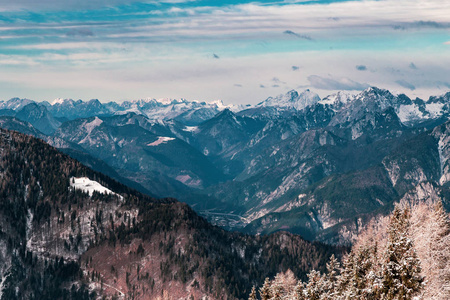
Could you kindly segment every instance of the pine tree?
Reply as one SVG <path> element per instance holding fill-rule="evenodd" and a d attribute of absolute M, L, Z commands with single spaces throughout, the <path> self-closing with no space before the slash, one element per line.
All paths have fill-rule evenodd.
<path fill-rule="evenodd" d="M 321 299 L 335 299 L 337 294 L 337 292 L 338 270 L 340 265 L 339 262 L 333 254 L 330 258 L 330 259 L 326 266 L 327 272 L 324 276 L 323 281 L 323 291 L 321 297 Z"/>
<path fill-rule="evenodd" d="M 266 278 L 264 283 L 259 292 L 260 292 L 260 294 L 261 300 L 267 300 L 271 299 L 272 296 L 271 291 L 271 283 L 269 279 L 270 278 Z"/>
<path fill-rule="evenodd" d="M 397 205 L 392 215 L 388 229 L 389 236 L 388 241 L 387 250 L 385 254 L 385 262 L 383 266 L 383 297 L 390 300 L 393 299 L 406 300 L 410 299 L 419 292 L 422 286 L 423 279 L 420 275 L 421 270 L 419 261 L 415 252 L 412 241 L 409 236 L 409 209 L 401 210 Z"/>
<path fill-rule="evenodd" d="M 434 216 L 436 220 L 437 225 L 438 225 L 440 230 L 438 232 L 439 237 L 442 238 L 446 236 L 450 233 L 450 224 L 448 215 L 445 210 L 443 206 L 441 199 L 434 204 L 433 211 Z"/>
<path fill-rule="evenodd" d="M 305 283 L 303 283 L 300 279 L 294 289 L 294 294 L 292 298 L 296 300 L 305 300 L 307 299 L 304 292 L 305 287 Z"/>
<path fill-rule="evenodd" d="M 434 216 L 435 216 L 438 228 L 436 231 L 436 235 L 434 240 L 432 240 L 432 253 L 431 254 L 434 261 L 434 266 L 436 274 L 435 283 L 436 287 L 435 291 L 441 299 L 450 299 L 450 226 L 449 217 L 443 206 L 442 201 L 438 201 L 434 207 Z"/>
<path fill-rule="evenodd" d="M 288 297 L 294 293 L 295 287 L 297 283 L 297 278 L 296 280 L 294 273 L 290 270 L 285 271 L 287 272 L 277 274 L 274 279 L 271 283 L 271 293 L 272 297 L 271 300 L 275 300 L 284 299 Z"/>
<path fill-rule="evenodd" d="M 305 289 L 305 293 L 306 299 L 313 300 L 319 300 L 321 296 L 323 289 L 323 279 L 319 271 L 313 270 L 307 275 L 308 277 L 308 282 Z"/>
<path fill-rule="evenodd" d="M 355 272 L 356 274 L 355 267 L 356 269 L 355 262 L 355 254 L 353 250 L 346 256 L 343 262 L 343 266 L 341 270 L 341 274 L 338 280 L 337 292 L 339 296 L 339 299 L 355 299 L 357 295 L 357 288 L 355 280 Z"/>
<path fill-rule="evenodd" d="M 378 257 L 377 248 L 377 243 L 372 240 L 369 240 L 356 251 L 355 262 L 355 282 L 356 292 L 359 298 L 368 299 L 379 299 L 379 295 L 381 286 L 381 267 L 377 261 Z"/>
<path fill-rule="evenodd" d="M 257 300 L 256 288 L 257 287 L 253 286 L 250 294 L 248 300 Z"/>
<path fill-rule="evenodd" d="M 280 300 L 284 298 L 284 287 L 283 282 L 282 282 L 278 280 L 274 280 L 271 285 L 271 300 Z"/>
<path fill-rule="evenodd" d="M 436 299 L 450 299 L 450 227 L 448 215 L 445 210 L 441 201 L 439 199 L 433 206 L 429 215 L 428 226 L 424 226 L 426 231 L 421 235 L 429 238 L 426 244 L 426 255 L 423 259 L 425 263 L 425 272 L 428 282 L 425 291 L 424 297 Z"/>

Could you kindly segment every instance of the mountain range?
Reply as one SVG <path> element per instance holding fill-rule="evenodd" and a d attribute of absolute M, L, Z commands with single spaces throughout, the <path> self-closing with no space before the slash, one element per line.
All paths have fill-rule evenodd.
<path fill-rule="evenodd" d="M 427 183 L 428 193 L 439 191 L 444 199 L 444 207 L 449 205 L 446 194 L 448 173 L 447 144 L 450 93 L 431 97 L 427 100 L 411 99 L 403 94 L 395 95 L 386 90 L 372 87 L 356 94 L 341 92 L 322 98 L 308 90 L 303 92 L 291 91 L 284 95 L 269 98 L 256 105 L 226 106 L 221 103 L 192 102 L 185 100 L 160 100 L 150 99 L 118 103 L 111 102 L 60 100 L 40 103 L 18 98 L 0 103 L 0 123 L 4 127 L 39 137 L 70 155 L 78 154 L 76 158 L 100 172 L 108 171 L 110 176 L 126 184 L 133 182 L 140 191 L 156 197 L 174 197 L 187 203 L 208 220 L 227 229 L 263 234 L 284 230 L 299 234 L 308 239 L 337 244 L 349 244 L 365 223 L 375 215 L 388 213 L 396 201 L 422 183 Z"/>

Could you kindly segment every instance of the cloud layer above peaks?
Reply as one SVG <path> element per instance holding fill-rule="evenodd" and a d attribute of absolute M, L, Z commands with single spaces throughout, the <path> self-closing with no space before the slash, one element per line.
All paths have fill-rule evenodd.
<path fill-rule="evenodd" d="M 0 67 L 5 71 L 0 74 L 1 99 L 16 96 L 44 100 L 60 97 L 81 98 L 98 98 L 103 101 L 150 97 L 179 97 L 204 100 L 222 99 L 226 102 L 257 102 L 268 96 L 299 87 L 312 88 L 322 95 L 336 89 L 359 90 L 372 85 L 420 96 L 443 93 L 450 78 L 449 32 L 450 28 L 450 3 L 446 1 L 428 0 L 337 1 L 329 0 L 305 1 L 174 0 L 158 1 L 116 0 L 66 1 L 0 0 Z M 279 78 L 279 82 L 273 84 L 272 78 Z"/>

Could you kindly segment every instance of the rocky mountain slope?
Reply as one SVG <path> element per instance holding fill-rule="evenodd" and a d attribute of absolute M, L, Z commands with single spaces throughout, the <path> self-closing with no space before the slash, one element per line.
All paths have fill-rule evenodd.
<path fill-rule="evenodd" d="M 333 253 L 340 254 L 341 250 L 318 243 L 310 243 L 297 236 L 285 232 L 267 236 L 253 236 L 228 232 L 211 225 L 186 205 L 171 199 L 157 200 L 144 195 L 82 165 L 78 162 L 38 139 L 11 131 L 0 129 L 0 299 L 95 299 L 99 297 L 154 299 L 165 297 L 180 299 L 208 297 L 212 299 L 239 299 L 247 296 L 252 286 L 262 284 L 263 278 L 291 268 L 299 278 L 305 278 L 307 272 L 312 269 L 324 270 L 326 260 Z"/>
<path fill-rule="evenodd" d="M 183 100 L 147 100 L 118 103 L 56 101 L 53 105 L 41 104 L 60 121 L 64 121 L 53 134 L 39 136 L 62 149 L 76 149 L 107 165 L 128 180 L 134 181 L 151 194 L 159 196 L 174 196 L 189 204 L 215 224 L 252 233 L 268 233 L 283 229 L 301 234 L 305 237 L 335 243 L 348 243 L 365 220 L 378 213 L 389 210 L 397 199 L 421 182 L 444 185 L 449 178 L 446 154 L 448 141 L 441 131 L 449 115 L 450 93 L 427 99 L 411 99 L 405 95 L 395 95 L 386 90 L 373 87 L 356 94 L 340 92 L 321 99 L 309 90 L 301 93 L 291 91 L 284 95 L 269 98 L 254 106 L 232 107 L 228 109 L 220 103 L 191 102 Z M 22 109 L 30 100 L 13 99 L 2 104 L 7 120 L 16 114 L 15 108 Z M 86 112 L 82 118 L 61 114 L 77 111 L 75 105 L 81 105 L 80 112 Z M 23 122 L 23 131 L 32 132 Z M 88 109 L 91 105 L 102 109 Z"/>
<path fill-rule="evenodd" d="M 89 154 L 103 161 L 112 167 L 125 177 L 139 183 L 156 195 L 162 195 L 177 197 L 189 188 L 198 189 L 218 182 L 225 179 L 221 172 L 199 151 L 181 139 L 177 138 L 168 127 L 160 124 L 142 123 L 138 123 L 137 115 L 128 115 L 125 119 L 121 116 L 109 117 L 94 117 L 66 122 L 57 130 L 53 136 L 80 146 Z"/>

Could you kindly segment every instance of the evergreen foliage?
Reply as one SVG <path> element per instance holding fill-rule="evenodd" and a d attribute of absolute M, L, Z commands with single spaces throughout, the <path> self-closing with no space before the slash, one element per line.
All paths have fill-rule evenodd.
<path fill-rule="evenodd" d="M 409 232 L 410 222 L 409 210 L 407 208 L 402 211 L 399 207 L 395 207 L 388 230 L 389 237 L 387 250 L 385 254 L 385 261 L 382 267 L 382 294 L 383 298 L 391 300 L 396 299 L 403 299 L 407 300 L 412 299 L 413 295 L 417 294 L 421 290 L 423 279 L 420 275 L 421 270 L 420 263 L 417 257 Z"/>

